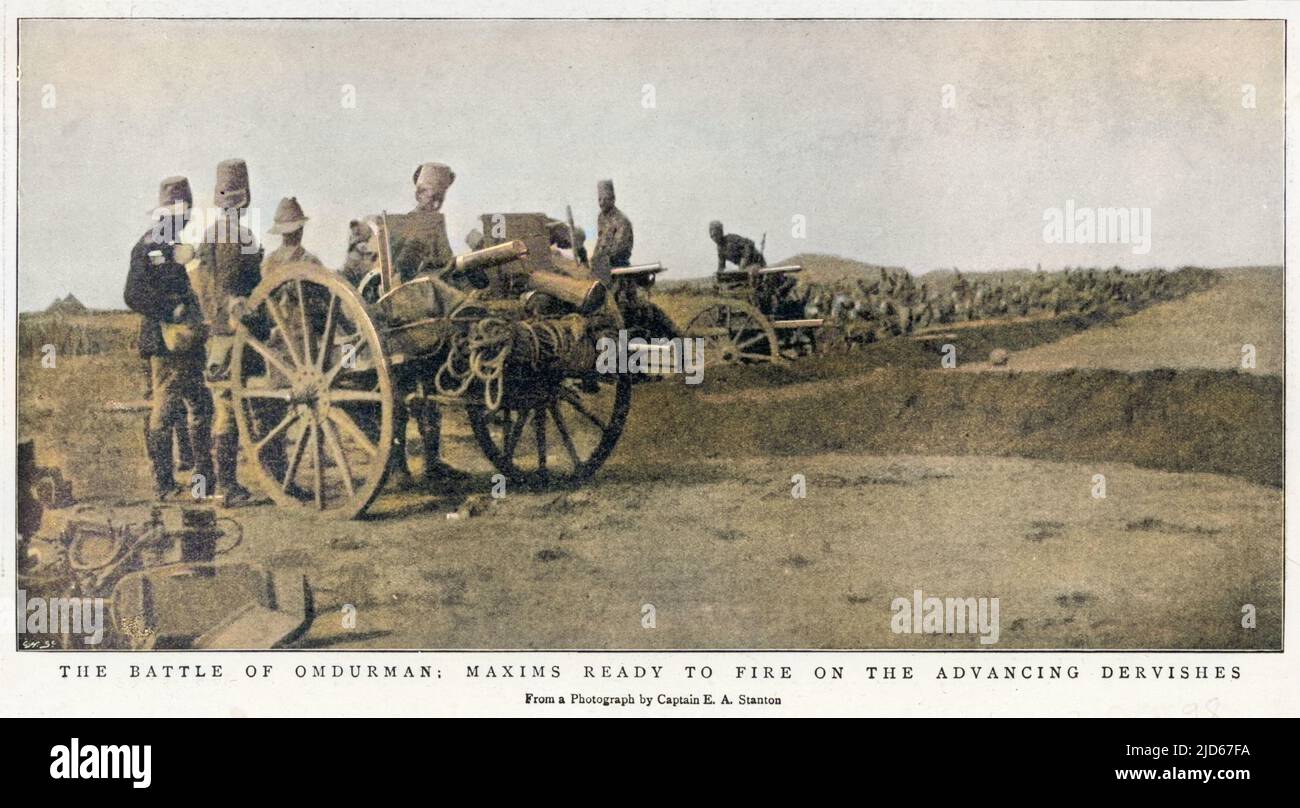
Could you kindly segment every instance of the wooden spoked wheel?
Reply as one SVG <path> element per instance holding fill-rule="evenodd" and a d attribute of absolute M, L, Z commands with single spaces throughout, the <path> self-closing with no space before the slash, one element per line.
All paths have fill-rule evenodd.
<path fill-rule="evenodd" d="M 231 390 L 244 459 L 251 464 L 261 485 L 279 505 L 307 507 L 338 518 L 352 518 L 362 513 L 378 493 L 386 476 L 393 437 L 395 386 L 379 334 L 356 290 L 335 273 L 314 264 L 291 264 L 279 269 L 263 280 L 248 299 L 248 313 L 236 334 L 231 357 Z"/>
<path fill-rule="evenodd" d="M 781 357 L 777 335 L 769 320 L 753 306 L 743 301 L 720 300 L 710 302 L 690 319 L 685 330 L 686 337 L 703 339 L 702 367 L 779 361 Z"/>
<path fill-rule="evenodd" d="M 622 433 L 631 407 L 633 380 L 629 374 L 569 373 L 558 370 L 536 370 L 507 363 L 501 405 L 492 411 L 481 403 L 472 403 L 466 408 L 470 424 L 480 448 L 494 467 L 511 481 L 535 488 L 577 485 L 592 476 L 610 456 Z M 595 341 L 602 336 L 615 338 L 624 326 L 623 317 L 612 299 L 602 311 L 589 317 L 588 335 Z"/>
<path fill-rule="evenodd" d="M 481 405 L 470 405 L 468 414 L 472 428 L 482 450 L 495 467 L 511 481 L 534 487 L 574 485 L 591 477 L 611 454 L 625 426 L 632 398 L 632 379 L 630 375 L 602 376 L 593 374 L 581 378 L 559 375 L 545 379 L 533 379 L 513 390 L 508 389 L 501 406 L 494 412 Z"/>

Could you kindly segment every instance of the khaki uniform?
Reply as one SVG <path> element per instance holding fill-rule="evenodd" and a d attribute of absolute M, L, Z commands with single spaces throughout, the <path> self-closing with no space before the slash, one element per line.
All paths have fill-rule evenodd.
<path fill-rule="evenodd" d="M 295 263 L 307 263 L 324 266 L 319 259 L 304 248 L 301 244 L 289 246 L 281 246 L 266 256 L 261 265 L 261 275 L 265 276 L 282 266 Z"/>
<path fill-rule="evenodd" d="M 418 226 L 408 233 L 394 232 L 403 230 L 390 220 L 390 245 L 394 274 L 399 282 L 405 283 L 421 272 L 441 268 L 454 258 L 447 233 L 445 216 L 440 212 L 447 191 L 455 179 L 455 173 L 445 164 L 431 162 L 420 165 L 412 176 L 416 191 L 417 206 L 405 217 Z M 428 400 L 414 413 L 423 444 L 426 479 L 438 474 L 443 467 L 440 457 L 441 413 L 436 403 Z M 409 479 L 410 473 L 406 461 L 406 431 L 411 414 L 403 401 L 412 388 L 404 386 L 398 392 L 398 399 L 394 408 L 394 444 L 389 466 L 401 478 Z"/>
<path fill-rule="evenodd" d="M 390 246 L 395 276 L 403 283 L 410 281 L 420 272 L 444 267 L 455 258 L 448 238 L 445 216 L 440 212 L 416 207 L 407 216 L 419 216 L 423 224 L 416 233 L 412 233 L 410 237 L 390 231 Z"/>
<path fill-rule="evenodd" d="M 150 416 L 150 431 L 156 431 L 172 428 L 171 411 L 182 406 L 188 413 L 190 427 L 201 428 L 211 412 L 211 397 L 204 383 L 202 364 L 196 355 L 172 355 L 150 357 L 150 378 L 152 393 Z"/>
<path fill-rule="evenodd" d="M 447 233 L 445 216 L 439 211 L 419 205 L 408 214 L 421 224 L 408 235 L 390 230 L 391 246 L 395 274 L 401 284 L 410 281 L 420 272 L 445 266 L 454 258 Z M 413 414 L 405 402 L 406 395 L 415 391 L 414 385 L 409 383 L 399 386 L 398 400 L 394 409 L 394 445 L 391 463 L 396 467 L 400 466 L 399 474 L 409 474 L 406 464 L 406 436 L 408 423 L 413 415 L 421 438 L 426 479 L 434 476 L 440 464 L 441 412 L 436 402 L 424 401 Z"/>
<path fill-rule="evenodd" d="M 299 244 L 281 246 L 264 258 L 261 267 L 261 277 L 272 278 L 278 270 L 289 265 L 302 263 L 323 266 L 322 262 Z M 314 330 L 310 333 L 318 334 L 323 332 L 327 310 L 330 300 L 330 293 L 318 286 L 309 284 L 303 289 L 307 299 L 307 316 Z M 290 330 L 289 339 L 295 345 L 300 344 L 303 339 L 302 331 L 296 318 L 290 317 L 287 325 Z"/>
<path fill-rule="evenodd" d="M 249 231 L 236 223 L 227 223 L 225 227 L 216 224 L 205 233 L 204 242 L 198 249 L 199 262 L 191 265 L 189 273 L 190 283 L 198 300 L 209 335 L 205 372 L 213 392 L 214 408 L 212 431 L 214 438 L 238 433 L 228 383 L 229 355 L 234 333 L 231 316 L 231 304 L 248 297 L 261 279 L 262 250 L 247 247 L 256 243 Z"/>
<path fill-rule="evenodd" d="M 592 257 L 592 273 L 608 284 L 611 280 L 610 269 L 629 266 L 634 242 L 632 223 L 622 211 L 615 207 L 599 213 L 597 223 L 597 240 Z"/>
<path fill-rule="evenodd" d="M 300 263 L 323 266 L 321 262 L 300 244 L 281 246 L 266 256 L 261 265 L 262 278 L 271 278 L 283 267 Z M 284 446 L 284 434 L 270 440 L 262 451 L 262 459 L 268 471 L 277 479 L 282 479 L 287 470 L 287 457 Z M 308 286 L 308 314 L 314 325 L 322 331 L 326 309 L 329 303 L 329 293 L 320 294 L 323 290 L 316 286 Z M 288 405 L 277 402 L 265 401 L 253 417 L 267 419 L 266 423 L 260 425 L 264 431 L 282 420 L 288 412 Z M 292 317 L 289 326 L 293 331 L 287 338 L 299 345 L 302 338 L 301 328 L 297 326 L 297 320 Z M 276 384 L 283 382 L 287 384 L 287 380 L 279 379 Z M 278 373 L 270 372 L 275 377 L 279 377 Z"/>

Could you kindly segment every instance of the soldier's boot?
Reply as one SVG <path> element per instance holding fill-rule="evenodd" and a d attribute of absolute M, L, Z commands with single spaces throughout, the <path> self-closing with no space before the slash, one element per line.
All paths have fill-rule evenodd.
<path fill-rule="evenodd" d="M 207 424 L 189 426 L 188 430 L 193 466 L 190 477 L 190 496 L 194 498 L 207 497 L 214 493 L 216 480 L 214 472 L 209 428 Z"/>
<path fill-rule="evenodd" d="M 187 421 L 187 410 L 184 404 L 176 401 L 166 416 L 168 426 L 173 432 L 178 458 L 177 471 L 189 471 L 193 469 L 193 455 Z"/>
<path fill-rule="evenodd" d="M 251 497 L 251 493 L 238 482 L 237 475 L 238 451 L 238 433 L 231 433 L 217 436 L 215 442 L 217 484 L 216 488 L 224 506 L 231 507 L 246 503 Z"/>
<path fill-rule="evenodd" d="M 154 485 L 154 493 L 159 501 L 174 500 L 180 490 L 173 475 L 172 438 L 170 429 L 148 431 L 146 439 L 148 456 L 151 463 Z"/>
<path fill-rule="evenodd" d="M 406 454 L 406 431 L 409 415 L 405 404 L 399 404 L 395 407 L 394 420 L 394 437 L 388 463 L 388 482 L 396 488 L 410 488 L 413 483 L 413 477 L 409 469 Z"/>
<path fill-rule="evenodd" d="M 427 403 L 419 423 L 422 441 L 423 467 L 423 477 L 426 482 L 451 478 L 467 478 L 467 473 L 444 462 L 441 457 L 441 436 L 442 416 L 437 404 Z"/>
<path fill-rule="evenodd" d="M 400 488 L 406 488 L 413 485 L 414 478 L 409 469 L 406 457 L 406 448 L 405 441 L 394 442 L 389 459 L 389 466 L 388 479 L 393 486 Z"/>
<path fill-rule="evenodd" d="M 192 445 L 188 428 L 182 419 L 175 427 L 174 433 L 179 463 L 177 467 L 178 471 L 191 471 L 194 467 L 194 461 Z"/>

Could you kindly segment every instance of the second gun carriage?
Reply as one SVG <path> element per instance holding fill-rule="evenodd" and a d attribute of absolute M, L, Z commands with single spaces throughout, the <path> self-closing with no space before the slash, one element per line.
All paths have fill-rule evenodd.
<path fill-rule="evenodd" d="M 713 294 L 696 305 L 684 329 L 684 336 L 703 339 L 704 366 L 764 363 L 777 363 L 816 351 L 816 333 L 824 324 L 823 319 L 805 317 L 805 303 L 794 295 L 795 275 L 803 270 L 802 265 L 790 265 L 727 270 L 716 273 Z"/>

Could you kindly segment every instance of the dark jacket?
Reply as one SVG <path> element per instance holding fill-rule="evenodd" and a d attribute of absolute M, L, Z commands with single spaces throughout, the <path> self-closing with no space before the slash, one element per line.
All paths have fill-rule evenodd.
<path fill-rule="evenodd" d="M 177 322 L 174 313 L 177 305 L 185 305 L 187 310 L 180 319 L 188 321 L 197 311 L 197 302 L 190 287 L 185 268 L 174 260 L 174 244 L 158 238 L 155 229 L 151 227 L 137 242 L 132 249 L 123 299 L 129 308 L 143 316 L 139 337 L 139 354 L 144 357 L 161 356 L 169 353 L 162 340 L 159 324 Z M 162 253 L 165 262 L 157 266 L 151 264 L 148 254 L 155 249 Z"/>
<path fill-rule="evenodd" d="M 717 272 L 723 272 L 727 263 L 730 262 L 743 269 L 753 266 L 765 267 L 765 259 L 752 240 L 735 234 L 726 234 L 717 245 L 718 261 Z"/>

